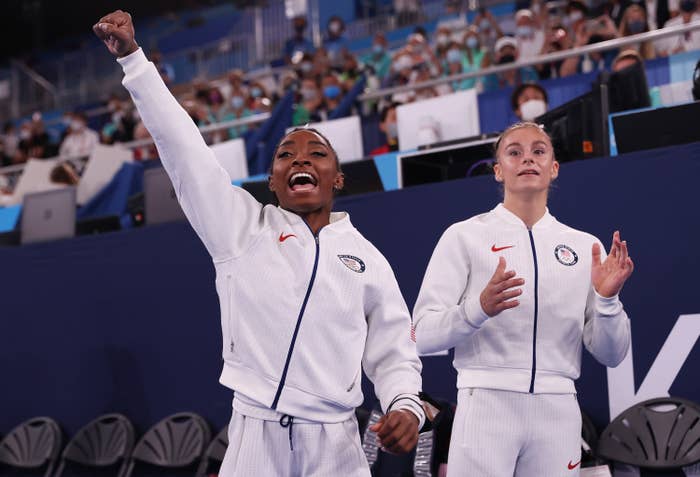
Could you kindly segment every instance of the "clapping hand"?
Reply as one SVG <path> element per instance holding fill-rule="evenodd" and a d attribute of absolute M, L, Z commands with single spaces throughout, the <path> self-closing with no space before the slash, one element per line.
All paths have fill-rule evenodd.
<path fill-rule="evenodd" d="M 592 260 L 591 279 L 596 292 L 603 297 L 611 297 L 617 295 L 626 281 L 632 273 L 634 267 L 634 263 L 628 254 L 628 250 L 626 241 L 621 241 L 619 230 L 613 233 L 613 240 L 610 251 L 605 260 L 601 262 L 601 252 L 599 244 L 594 243 L 592 247 Z"/>

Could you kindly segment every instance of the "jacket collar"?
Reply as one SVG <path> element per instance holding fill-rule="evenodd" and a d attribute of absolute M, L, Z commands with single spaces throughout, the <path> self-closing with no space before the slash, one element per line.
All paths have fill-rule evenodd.
<path fill-rule="evenodd" d="M 498 218 L 510 224 L 523 228 L 527 228 L 524 222 L 516 215 L 505 207 L 503 203 L 499 203 L 492 211 Z M 539 229 L 548 227 L 556 221 L 555 217 L 550 214 L 548 208 L 545 208 L 545 214 L 533 225 L 532 229 Z"/>
<path fill-rule="evenodd" d="M 354 227 L 350 220 L 349 213 L 345 212 L 331 212 L 330 217 L 330 223 L 322 228 L 322 230 L 330 230 L 338 232 L 348 231 L 354 229 Z M 307 226 L 301 216 L 295 213 L 282 208 L 278 206 L 277 208 L 285 217 L 290 224 L 295 225 L 302 225 Z"/>

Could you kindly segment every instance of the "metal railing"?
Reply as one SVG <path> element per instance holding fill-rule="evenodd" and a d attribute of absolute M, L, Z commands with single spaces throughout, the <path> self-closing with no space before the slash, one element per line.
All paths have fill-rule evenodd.
<path fill-rule="evenodd" d="M 402 86 L 392 87 L 374 91 L 369 91 L 359 96 L 359 101 L 369 101 L 399 93 L 407 92 L 471 78 L 476 78 L 518 69 L 524 67 L 553 62 L 592 53 L 606 51 L 646 41 L 651 41 L 681 34 L 700 29 L 700 21 L 696 21 L 687 24 L 669 27 L 639 34 L 609 40 L 564 51 L 542 55 L 512 63 L 493 66 L 474 71 L 447 76 L 426 81 Z"/>
<path fill-rule="evenodd" d="M 260 113 L 246 117 L 222 122 L 199 127 L 200 133 L 204 135 L 215 132 L 233 128 L 258 124 L 265 121 L 271 117 L 271 113 Z M 22 173 L 26 164 L 17 164 L 0 168 L 0 175 L 8 178 L 10 184 L 15 184 L 16 180 Z M 153 144 L 154 142 L 152 137 L 128 142 L 114 144 L 118 146 L 129 149 L 135 149 Z M 74 157 L 58 156 L 45 159 L 58 159 L 62 162 L 69 161 L 73 162 L 78 159 L 85 159 L 83 155 Z"/>

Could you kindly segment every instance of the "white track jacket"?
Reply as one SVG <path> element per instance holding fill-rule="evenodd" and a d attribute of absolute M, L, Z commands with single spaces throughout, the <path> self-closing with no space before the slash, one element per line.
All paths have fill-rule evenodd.
<path fill-rule="evenodd" d="M 128 89 L 146 127 L 150 131 L 185 214 L 212 257 L 216 272 L 216 287 L 220 303 L 223 338 L 223 369 L 220 382 L 263 408 L 314 422 L 339 422 L 348 419 L 363 401 L 361 386 L 361 366 L 372 381 L 385 413 L 392 407 L 410 409 L 423 423 L 423 413 L 417 395 L 421 388 L 421 365 L 411 333 L 411 318 L 389 263 L 352 225 L 346 213 L 332 213 L 331 224 L 321 229 L 316 237 L 300 216 L 270 205 L 264 207 L 243 189 L 233 186 L 188 114 L 183 110 L 165 86 L 156 69 L 140 50 L 118 60 L 126 73 L 122 83 Z"/>
<path fill-rule="evenodd" d="M 453 225 L 446 230 L 433 252 L 414 310 L 414 318 L 419 352 L 426 353 L 455 348 L 454 366 L 458 373 L 458 389 L 475 387 L 534 393 L 575 393 L 574 380 L 579 378 L 582 344 L 604 365 L 614 367 L 625 358 L 630 342 L 630 324 L 618 297 L 603 298 L 594 291 L 591 283 L 592 243 L 599 242 L 603 256 L 604 248 L 597 238 L 560 223 L 548 212 L 529 230 L 519 218 L 500 204 L 493 210 Z M 519 305 L 489 318 L 480 306 L 480 294 L 495 272 L 500 255 L 506 259 L 506 268 L 525 280 Z"/>

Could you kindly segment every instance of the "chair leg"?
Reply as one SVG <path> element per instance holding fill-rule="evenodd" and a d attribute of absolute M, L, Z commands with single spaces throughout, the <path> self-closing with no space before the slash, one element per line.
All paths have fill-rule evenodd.
<path fill-rule="evenodd" d="M 134 467 L 134 463 L 133 459 L 129 461 L 127 468 L 122 477 L 130 477 Z"/>
<path fill-rule="evenodd" d="M 65 465 L 65 461 L 62 459 L 60 462 L 56 472 L 54 475 L 54 477 L 59 477 L 62 475 Z"/>
<path fill-rule="evenodd" d="M 205 475 L 208 465 L 208 461 L 207 457 L 203 457 L 201 460 L 200 464 L 199 464 L 196 472 L 195 477 L 205 477 Z"/>

